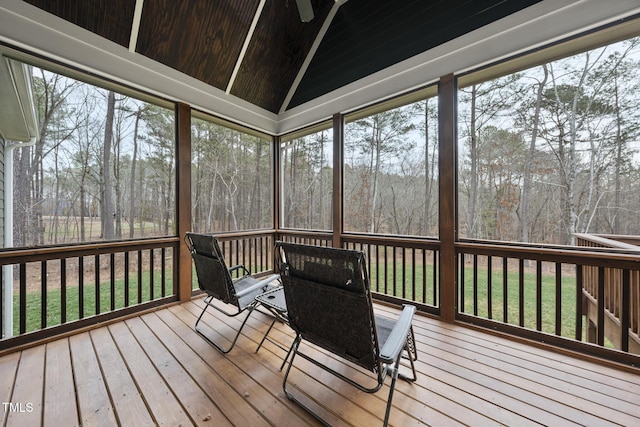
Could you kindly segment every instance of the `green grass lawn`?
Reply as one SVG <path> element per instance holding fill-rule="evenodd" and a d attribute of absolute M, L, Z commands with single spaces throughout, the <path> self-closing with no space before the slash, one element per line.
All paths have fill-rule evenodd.
<path fill-rule="evenodd" d="M 433 296 L 434 283 L 437 283 L 438 277 L 434 273 L 432 264 L 416 264 L 415 271 L 412 264 L 405 264 L 404 271 L 398 261 L 395 272 L 389 265 L 385 274 L 382 263 L 377 271 L 375 264 L 369 265 L 372 291 L 384 293 L 435 306 L 437 302 Z M 491 319 L 519 326 L 519 274 L 516 270 L 507 272 L 507 318 L 503 318 L 503 309 L 505 302 L 503 296 L 503 269 L 494 269 L 491 274 L 491 288 L 488 284 L 488 268 L 478 267 L 477 317 L 489 318 L 489 295 L 491 295 Z M 557 307 L 561 310 L 561 335 L 570 338 L 575 338 L 576 316 L 576 280 L 572 275 L 562 274 L 560 299 L 556 302 L 556 284 L 555 273 L 542 274 L 541 286 L 542 292 L 541 303 L 542 331 L 555 335 Z M 523 285 L 524 305 L 524 327 L 536 329 L 536 273 L 526 271 L 524 275 Z M 465 267 L 464 278 L 464 306 L 459 306 L 460 311 L 469 314 L 474 315 L 473 267 Z M 403 294 L 403 286 L 407 284 Z M 462 287 L 459 283 L 459 292 Z"/>
<path fill-rule="evenodd" d="M 71 286 L 66 288 L 66 322 L 77 320 L 83 317 L 89 317 L 96 314 L 96 286 L 92 283 L 85 283 L 83 287 L 83 295 L 81 299 L 79 286 Z M 28 293 L 26 300 L 26 333 L 41 329 L 42 292 L 38 291 Z M 62 323 L 62 292 L 60 288 L 47 290 L 46 303 L 46 326 L 54 326 Z M 137 273 L 129 276 L 128 294 L 129 306 L 151 300 L 150 272 L 143 272 L 141 285 L 142 292 L 139 300 L 138 293 L 138 277 Z M 99 314 L 112 311 L 111 304 L 112 293 L 110 281 L 100 283 L 99 290 Z M 114 310 L 125 308 L 125 281 L 123 277 L 114 281 Z M 157 269 L 154 273 L 153 294 L 153 299 L 162 298 L 161 272 Z M 14 334 L 19 335 L 19 295 L 15 293 L 13 297 L 14 307 Z M 166 271 L 165 294 L 169 295 L 173 294 L 172 271 Z M 83 316 L 80 315 L 80 303 L 82 299 L 83 305 Z"/>
<path fill-rule="evenodd" d="M 375 264 L 369 266 L 372 290 L 404 298 L 429 305 L 438 306 L 437 293 L 434 300 L 434 285 L 438 279 L 431 264 L 415 264 L 415 270 L 412 264 L 406 263 L 403 270 L 402 264 L 397 262 L 395 272 L 390 264 L 385 272 L 382 263 L 377 270 Z M 477 316 L 489 319 L 489 294 L 491 294 L 491 316 L 494 320 L 519 325 L 519 275 L 517 271 L 507 273 L 507 318 L 503 319 L 503 269 L 494 269 L 491 274 L 492 283 L 490 290 L 488 284 L 488 269 L 479 267 L 478 274 Z M 561 299 L 556 302 L 556 290 L 555 275 L 551 273 L 542 275 L 542 331 L 555 334 L 556 309 L 559 305 L 561 312 L 561 327 L 562 337 L 575 338 L 575 297 L 575 278 L 564 274 L 561 286 Z M 534 272 L 524 272 L 524 326 L 536 330 L 536 276 Z M 27 298 L 27 333 L 41 328 L 41 311 L 42 299 L 41 292 L 30 292 Z M 62 320 L 61 290 L 57 288 L 47 291 L 47 326 L 59 325 Z M 79 286 L 67 287 L 66 298 L 66 323 L 80 318 L 80 305 Z M 473 267 L 465 267 L 464 307 L 460 307 L 461 312 L 474 315 L 473 298 Z M 83 299 L 83 317 L 88 317 L 96 314 L 96 289 L 92 283 L 85 283 Z M 99 313 L 111 312 L 111 282 L 102 282 L 99 288 Z M 125 288 L 124 279 L 120 278 L 114 283 L 114 309 L 125 308 Z M 138 273 L 130 275 L 129 290 L 129 305 L 138 304 Z M 142 276 L 142 292 L 141 301 L 145 302 L 151 300 L 149 272 L 144 272 Z M 14 295 L 14 333 L 18 334 L 19 322 L 19 295 Z M 155 271 L 154 276 L 154 298 L 161 297 L 160 271 Z M 166 275 L 166 294 L 172 294 L 172 274 L 169 270 Z M 197 289 L 197 281 L 194 271 L 193 282 L 193 289 Z"/>
<path fill-rule="evenodd" d="M 504 305 L 503 270 L 495 270 L 491 271 L 491 284 L 489 288 L 488 269 L 478 268 L 477 315 L 484 318 L 489 318 L 489 295 L 491 294 L 491 313 L 494 320 L 517 325 L 520 323 L 519 302 L 520 294 L 519 275 L 517 271 L 507 273 L 506 320 L 504 316 Z M 556 313 L 559 308 L 561 315 L 561 335 L 570 338 L 575 338 L 576 316 L 576 278 L 563 275 L 560 284 L 560 298 L 556 301 L 556 282 L 555 273 L 541 275 L 541 330 L 548 333 L 554 334 L 556 330 Z M 531 272 L 525 272 L 523 276 L 524 326 L 531 329 L 537 329 L 536 312 L 537 299 L 536 274 Z M 474 314 L 473 268 L 467 267 L 465 271 L 464 296 L 464 307 L 460 307 L 460 311 L 470 314 Z"/>

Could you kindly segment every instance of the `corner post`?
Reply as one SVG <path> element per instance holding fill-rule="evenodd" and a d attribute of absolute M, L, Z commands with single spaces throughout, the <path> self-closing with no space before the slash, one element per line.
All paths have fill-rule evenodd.
<path fill-rule="evenodd" d="M 332 227 L 333 231 L 332 242 L 332 246 L 338 248 L 342 248 L 342 235 L 344 230 L 343 199 L 344 149 L 344 116 L 340 113 L 333 114 L 333 182 L 332 205 Z"/>
<path fill-rule="evenodd" d="M 455 320 L 457 308 L 457 276 L 456 272 L 457 262 L 455 243 L 457 239 L 457 134 L 456 128 L 457 98 L 457 86 L 454 74 L 450 74 L 440 78 L 438 95 L 439 99 L 439 172 L 440 180 L 439 203 L 439 235 L 441 243 L 440 254 L 440 313 L 443 320 L 451 322 Z"/>
<path fill-rule="evenodd" d="M 176 219 L 178 236 L 180 240 L 177 257 L 178 275 L 177 279 L 179 300 L 183 302 L 190 300 L 192 295 L 192 262 L 190 254 L 183 239 L 187 231 L 191 231 L 192 226 L 191 221 L 191 109 L 189 105 L 179 102 L 176 107 L 176 135 L 177 139 L 176 158 L 177 173 L 176 178 Z"/>

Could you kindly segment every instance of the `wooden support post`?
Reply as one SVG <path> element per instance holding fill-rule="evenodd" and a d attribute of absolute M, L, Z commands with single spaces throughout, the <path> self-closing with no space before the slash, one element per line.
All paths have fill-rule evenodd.
<path fill-rule="evenodd" d="M 441 243 L 440 256 L 440 313 L 443 320 L 448 321 L 454 321 L 457 312 L 456 297 L 457 280 L 456 271 L 457 267 L 455 245 L 457 238 L 457 177 L 456 116 L 457 94 L 456 79 L 452 73 L 440 79 L 439 88 L 439 179 L 440 183 L 439 198 L 439 235 Z"/>
<path fill-rule="evenodd" d="M 272 213 L 273 217 L 273 228 L 275 231 L 275 235 L 274 237 L 277 241 L 280 237 L 281 219 L 282 197 L 283 197 L 282 192 L 283 187 L 281 183 L 281 174 L 282 170 L 281 159 L 281 136 L 275 136 L 272 141 L 272 161 L 273 179 L 272 183 L 273 193 L 272 201 L 273 205 Z"/>
<path fill-rule="evenodd" d="M 181 239 L 177 256 L 178 284 L 178 297 L 180 301 L 190 301 L 192 294 L 192 262 L 190 254 L 183 239 L 187 231 L 191 231 L 191 112 L 190 105 L 179 103 L 176 108 L 176 133 L 177 141 L 176 155 L 177 159 L 176 194 L 177 205 L 176 210 L 177 233 Z"/>
<path fill-rule="evenodd" d="M 339 113 L 333 115 L 333 181 L 332 208 L 333 234 L 332 243 L 333 247 L 342 248 L 342 236 L 344 229 L 343 202 L 343 188 L 344 158 L 343 152 L 344 144 L 344 116 Z"/>

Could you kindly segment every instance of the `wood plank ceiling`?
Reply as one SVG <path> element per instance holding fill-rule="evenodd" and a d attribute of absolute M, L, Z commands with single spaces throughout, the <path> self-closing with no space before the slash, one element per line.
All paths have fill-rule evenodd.
<path fill-rule="evenodd" d="M 384 0 L 350 0 L 345 2 L 330 0 L 311 0 L 316 17 L 310 22 L 302 23 L 294 0 L 24 0 L 33 5 L 109 40 L 267 110 L 276 113 L 298 106 L 350 83 L 530 6 L 542 0 L 405 0 L 401 2 Z M 326 20 L 326 32 L 321 32 Z"/>

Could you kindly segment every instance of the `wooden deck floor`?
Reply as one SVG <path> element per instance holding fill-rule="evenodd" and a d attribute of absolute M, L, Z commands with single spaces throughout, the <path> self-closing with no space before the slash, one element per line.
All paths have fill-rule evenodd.
<path fill-rule="evenodd" d="M 0 357 L 0 394 L 2 425 L 19 426 L 123 425 L 284 426 L 319 425 L 315 419 L 284 397 L 281 385 L 283 374 L 278 370 L 285 352 L 269 342 L 256 354 L 255 349 L 271 320 L 262 313 L 254 314 L 235 348 L 226 356 L 220 354 L 192 330 L 201 302 L 196 300 Z M 436 425 L 445 426 L 613 425 L 640 426 L 640 375 L 599 365 L 424 317 L 417 316 L 414 325 L 419 354 L 417 383 L 398 382 L 390 424 L 398 426 Z M 290 375 L 299 392 L 334 425 L 372 426 L 381 424 L 389 385 L 375 394 L 363 393 L 315 369 L 310 376 L 296 370 Z M 287 346 L 293 335 L 286 325 L 278 324 L 270 336 Z M 228 324 L 217 327 L 223 334 L 232 335 L 227 325 L 237 326 L 239 320 L 221 317 Z M 205 317 L 207 325 L 214 325 L 218 319 L 212 314 Z M 390 313 L 390 308 L 378 305 L 377 310 Z"/>

